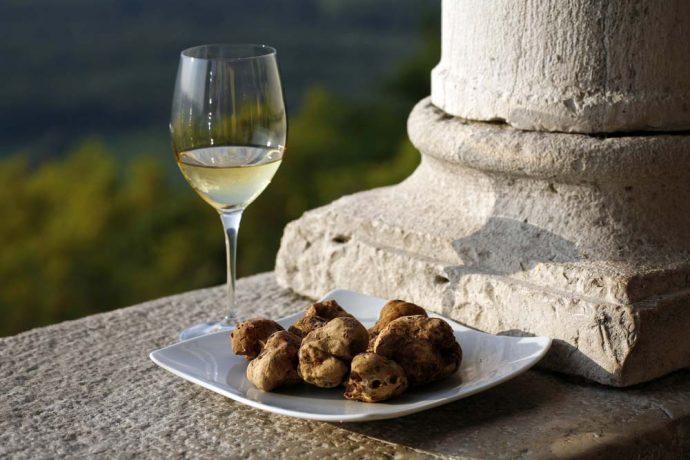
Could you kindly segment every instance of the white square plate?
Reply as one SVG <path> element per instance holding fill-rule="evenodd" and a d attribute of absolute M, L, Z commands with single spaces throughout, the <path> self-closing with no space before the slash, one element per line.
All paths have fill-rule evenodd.
<path fill-rule="evenodd" d="M 235 355 L 231 350 L 228 332 L 215 333 L 178 343 L 150 353 L 150 358 L 161 367 L 187 380 L 249 406 L 284 415 L 307 419 L 336 422 L 359 422 L 399 417 L 428 409 L 475 394 L 509 380 L 530 368 L 544 356 L 552 343 L 549 337 L 518 337 L 496 336 L 476 331 L 448 319 L 463 350 L 463 358 L 459 372 L 443 380 L 409 390 L 399 398 L 379 403 L 367 403 L 345 400 L 342 395 L 344 388 L 324 389 L 305 384 L 269 392 L 256 389 L 245 377 L 247 362 L 244 357 Z M 334 299 L 368 328 L 374 324 L 385 300 L 345 290 L 334 290 L 321 300 Z M 277 321 L 286 328 L 303 315 L 299 313 Z"/>

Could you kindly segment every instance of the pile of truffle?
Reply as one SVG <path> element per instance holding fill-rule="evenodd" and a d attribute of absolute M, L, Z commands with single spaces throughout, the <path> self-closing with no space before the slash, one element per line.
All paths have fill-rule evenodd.
<path fill-rule="evenodd" d="M 385 304 L 375 325 L 369 330 L 333 300 L 311 304 L 301 318 L 286 331 L 277 322 L 266 319 L 253 319 L 241 323 L 231 334 L 232 349 L 236 354 L 245 356 L 250 362 L 247 369 L 247 378 L 258 388 L 267 391 L 304 381 L 322 388 L 333 388 L 345 384 L 345 398 L 367 402 L 378 402 L 400 395 L 409 387 L 417 386 L 449 376 L 456 372 L 461 362 L 462 352 L 450 326 L 442 319 L 430 318 L 422 307 L 400 300 L 391 300 Z"/>

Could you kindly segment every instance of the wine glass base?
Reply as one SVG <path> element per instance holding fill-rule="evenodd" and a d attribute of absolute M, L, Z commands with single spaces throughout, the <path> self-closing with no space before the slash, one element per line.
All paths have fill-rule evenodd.
<path fill-rule="evenodd" d="M 179 334 L 179 340 L 182 341 L 188 340 L 194 338 L 208 334 L 223 331 L 231 331 L 235 327 L 224 320 L 223 321 L 219 321 L 196 324 L 185 329 Z"/>

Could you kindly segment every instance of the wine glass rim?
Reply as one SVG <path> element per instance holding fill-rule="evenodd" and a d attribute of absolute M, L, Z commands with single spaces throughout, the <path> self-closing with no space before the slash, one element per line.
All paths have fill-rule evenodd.
<path fill-rule="evenodd" d="M 240 44 L 216 43 L 218 44 L 208 44 L 200 45 L 184 49 L 181 53 L 181 58 L 196 59 L 210 61 L 237 61 L 255 59 L 260 59 L 277 55 L 277 50 L 273 47 L 262 44 L 251 44 L 253 43 Z"/>

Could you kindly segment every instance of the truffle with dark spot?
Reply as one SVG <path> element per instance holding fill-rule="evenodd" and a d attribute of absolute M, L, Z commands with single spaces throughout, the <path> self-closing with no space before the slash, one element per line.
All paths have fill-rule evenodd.
<path fill-rule="evenodd" d="M 350 374 L 346 383 L 344 396 L 348 399 L 366 402 L 380 402 L 402 394 L 408 388 L 408 380 L 401 366 L 391 360 L 374 353 L 367 352 L 355 356 L 352 361 Z"/>

